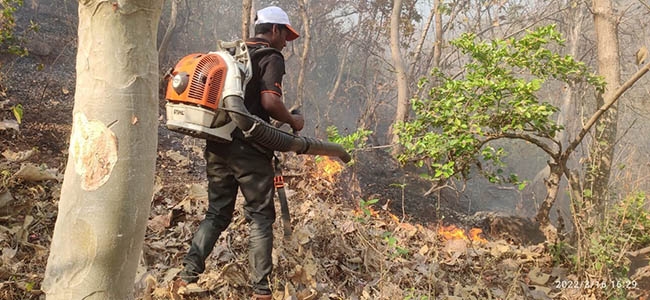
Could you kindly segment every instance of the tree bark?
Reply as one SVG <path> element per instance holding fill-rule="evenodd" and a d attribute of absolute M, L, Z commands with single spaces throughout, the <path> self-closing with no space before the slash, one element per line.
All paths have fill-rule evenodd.
<path fill-rule="evenodd" d="M 602 211 L 607 200 L 607 195 L 611 166 L 613 160 L 617 130 L 618 104 L 614 103 L 603 115 L 596 125 L 595 138 L 590 148 L 591 158 L 588 169 L 586 188 L 591 190 L 593 196 L 589 198 L 594 202 L 597 213 Z M 597 96 L 597 107 L 601 107 L 605 103 L 604 99 L 610 99 L 620 85 L 620 62 L 619 45 L 617 32 L 618 22 L 612 8 L 612 0 L 593 0 L 593 9 L 597 48 L 599 74 L 604 77 L 607 84 L 605 92 Z"/>
<path fill-rule="evenodd" d="M 557 232 L 550 222 L 550 211 L 557 198 L 560 182 L 563 175 L 565 167 L 562 162 L 549 162 L 550 173 L 548 177 L 545 181 L 547 192 L 547 194 L 544 200 L 540 206 L 537 214 L 535 220 L 539 223 L 540 227 L 548 241 L 553 242 L 557 237 Z"/>
<path fill-rule="evenodd" d="M 391 17 L 390 30 L 390 43 L 392 59 L 394 66 L 398 90 L 396 115 L 393 124 L 391 127 L 392 143 L 393 147 L 392 154 L 396 155 L 402 150 L 398 143 L 399 137 L 393 127 L 399 122 L 406 121 L 408 115 L 409 97 L 408 84 L 406 70 L 400 49 L 399 35 L 400 19 L 402 4 L 402 0 L 394 0 Z"/>
<path fill-rule="evenodd" d="M 127 0 L 116 2 L 86 0 L 79 3 L 78 49 L 76 66 L 77 80 L 69 154 L 59 204 L 59 208 L 43 283 L 43 287 L 48 299 L 132 299 L 134 278 L 141 252 L 153 191 L 157 141 L 158 111 L 158 54 L 156 50 L 156 36 L 162 8 L 162 0 L 133 1 Z"/>
<path fill-rule="evenodd" d="M 250 30 L 251 18 L 252 0 L 243 0 L 242 2 L 243 6 L 242 19 L 242 39 L 247 40 L 250 36 Z"/>

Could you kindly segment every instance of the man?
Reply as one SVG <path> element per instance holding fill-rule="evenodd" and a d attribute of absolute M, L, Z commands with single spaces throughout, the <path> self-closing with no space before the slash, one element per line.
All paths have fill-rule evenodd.
<path fill-rule="evenodd" d="M 272 164 L 273 151 L 246 139 L 239 128 L 233 132 L 233 140 L 230 144 L 208 141 L 204 155 L 207 163 L 208 191 L 209 205 L 205 218 L 200 224 L 192 240 L 190 249 L 183 261 L 184 269 L 178 276 L 187 283 L 196 282 L 199 274 L 205 270 L 205 262 L 222 231 L 226 229 L 232 219 L 237 191 L 239 187 L 245 198 L 244 213 L 250 227 L 249 258 L 254 295 L 253 299 L 271 299 L 269 280 L 272 269 L 273 225 L 275 218 L 275 212 L 273 200 L 274 189 L 273 182 L 274 172 Z M 299 34 L 291 27 L 287 14 L 279 7 L 271 6 L 258 11 L 255 23 L 255 36 L 247 41 L 253 67 L 253 77 L 246 87 L 245 104 L 250 112 L 267 121 L 272 117 L 281 122 L 289 124 L 294 131 L 301 131 L 304 125 L 303 117 L 289 112 L 282 101 L 282 78 L 285 73 L 284 57 L 280 51 L 286 46 L 286 42 L 298 38 Z"/>

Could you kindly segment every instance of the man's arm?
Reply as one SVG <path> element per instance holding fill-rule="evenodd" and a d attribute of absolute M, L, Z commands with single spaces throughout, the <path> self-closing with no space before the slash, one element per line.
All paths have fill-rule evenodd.
<path fill-rule="evenodd" d="M 289 124 L 293 130 L 298 131 L 302 130 L 304 126 L 304 119 L 301 115 L 295 114 L 291 114 L 287 109 L 281 99 L 277 94 L 273 93 L 261 93 L 261 103 L 263 107 L 269 114 L 273 118 L 281 122 Z"/>

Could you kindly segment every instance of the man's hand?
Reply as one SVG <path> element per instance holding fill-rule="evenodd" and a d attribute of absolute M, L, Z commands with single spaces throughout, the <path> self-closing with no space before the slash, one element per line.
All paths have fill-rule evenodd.
<path fill-rule="evenodd" d="M 304 117 L 300 114 L 292 114 L 291 117 L 292 117 L 292 121 L 290 125 L 291 127 L 294 131 L 295 132 L 302 130 L 304 126 Z"/>

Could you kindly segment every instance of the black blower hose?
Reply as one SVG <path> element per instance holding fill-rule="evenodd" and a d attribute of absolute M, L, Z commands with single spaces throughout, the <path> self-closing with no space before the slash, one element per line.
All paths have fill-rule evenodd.
<path fill-rule="evenodd" d="M 266 147 L 275 151 L 286 152 L 295 152 L 299 154 L 334 156 L 339 157 L 342 161 L 346 163 L 350 161 L 351 157 L 341 145 L 334 143 L 321 141 L 313 138 L 298 136 L 288 133 L 272 126 L 258 117 L 250 114 L 246 108 L 243 99 L 238 96 L 227 96 L 224 100 L 224 107 L 235 124 L 239 128 L 243 131 L 245 135 L 252 137 L 254 141 Z"/>

